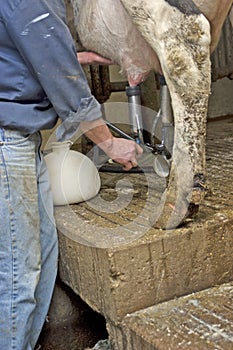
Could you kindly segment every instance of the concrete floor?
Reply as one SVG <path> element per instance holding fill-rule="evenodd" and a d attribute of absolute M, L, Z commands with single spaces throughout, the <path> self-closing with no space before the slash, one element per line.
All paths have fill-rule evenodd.
<path fill-rule="evenodd" d="M 82 350 L 92 348 L 99 340 L 109 338 L 106 329 L 106 323 L 104 317 L 94 311 L 78 296 L 68 287 L 58 279 L 56 285 L 52 303 L 48 316 L 37 345 L 36 350 Z"/>

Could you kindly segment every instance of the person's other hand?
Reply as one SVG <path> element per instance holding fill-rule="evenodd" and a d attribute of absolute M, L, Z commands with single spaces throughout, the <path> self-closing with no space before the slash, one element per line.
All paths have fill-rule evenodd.
<path fill-rule="evenodd" d="M 106 58 L 93 52 L 84 51 L 82 52 L 78 52 L 77 55 L 78 60 L 81 65 L 94 64 L 107 65 L 111 65 L 115 63 L 109 59 Z"/>

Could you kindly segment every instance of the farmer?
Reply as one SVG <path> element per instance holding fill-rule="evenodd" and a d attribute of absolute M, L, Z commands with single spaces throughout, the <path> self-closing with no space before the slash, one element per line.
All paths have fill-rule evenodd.
<path fill-rule="evenodd" d="M 56 132 L 58 141 L 69 139 L 80 127 L 91 140 L 102 148 L 109 157 L 122 164 L 126 171 L 137 165 L 137 157 L 142 151 L 134 142 L 118 138 L 114 138 L 102 119 L 100 106 L 91 93 L 81 66 L 78 62 L 73 41 L 65 21 L 65 7 L 62 0 L 3 0 L 0 6 L 0 185 L 0 350 L 29 350 L 34 349 L 46 317 L 52 296 L 57 270 L 57 235 L 53 215 L 53 205 L 46 167 L 40 150 L 41 140 L 40 130 L 54 128 L 59 117 L 62 121 Z M 83 53 L 79 55 L 81 63 L 99 62 L 104 63 L 110 62 L 90 53 Z"/>

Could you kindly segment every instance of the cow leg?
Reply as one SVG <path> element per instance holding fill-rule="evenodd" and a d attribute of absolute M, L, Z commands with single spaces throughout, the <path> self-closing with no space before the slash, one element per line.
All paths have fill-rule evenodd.
<path fill-rule="evenodd" d="M 208 22 L 191 1 L 187 0 L 159 0 L 155 1 L 147 0 L 135 0 L 132 5 L 132 0 L 120 0 L 130 14 L 144 37 L 158 55 L 165 78 L 170 91 L 174 115 L 175 128 L 174 133 L 173 160 L 167 189 L 164 194 L 162 200 L 163 209 L 162 214 L 155 225 L 164 228 L 176 228 L 187 214 L 189 203 L 199 204 L 202 196 L 200 190 L 205 173 L 205 150 L 206 118 L 210 86 L 210 60 L 209 56 L 210 38 L 210 30 Z M 201 185 L 193 191 L 193 180 Z"/>

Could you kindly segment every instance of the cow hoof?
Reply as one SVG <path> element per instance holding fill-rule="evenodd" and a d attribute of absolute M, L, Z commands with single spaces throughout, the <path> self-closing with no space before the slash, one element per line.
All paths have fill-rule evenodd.
<path fill-rule="evenodd" d="M 194 178 L 193 188 L 190 193 L 186 192 L 181 189 L 178 192 L 174 191 L 172 186 L 168 186 L 168 187 L 164 194 L 164 204 L 161 210 L 161 214 L 157 221 L 153 225 L 153 227 L 161 229 L 173 229 L 177 228 L 182 225 L 189 220 L 194 218 L 197 214 L 199 210 L 199 205 L 203 202 L 205 195 L 207 187 L 206 188 L 205 178 L 203 174 L 196 174 Z"/>
<path fill-rule="evenodd" d="M 153 226 L 160 229 L 174 229 L 179 227 L 189 220 L 190 221 L 197 215 L 199 210 L 199 206 L 202 201 L 204 197 L 204 192 L 196 189 L 194 189 L 189 200 L 185 199 L 181 199 L 176 201 L 166 201 L 161 214 L 157 221 Z"/>
<path fill-rule="evenodd" d="M 198 214 L 199 208 L 199 204 L 191 203 L 186 205 L 180 206 L 176 206 L 171 203 L 166 203 L 164 207 L 163 211 L 161 215 L 157 221 L 153 226 L 154 227 L 160 229 L 166 230 L 167 228 L 169 230 L 177 228 L 184 224 L 188 221 L 192 219 Z"/>
<path fill-rule="evenodd" d="M 156 222 L 153 226 L 156 228 L 163 229 L 174 229 L 178 227 L 183 221 L 183 220 L 187 218 L 188 206 L 188 204 L 183 202 L 178 204 L 176 202 L 176 205 L 171 202 L 166 202 L 163 208 L 163 210 L 160 216 Z"/>

